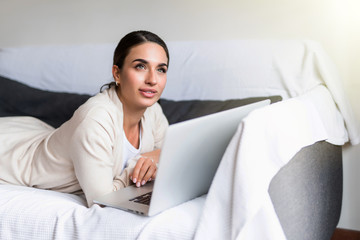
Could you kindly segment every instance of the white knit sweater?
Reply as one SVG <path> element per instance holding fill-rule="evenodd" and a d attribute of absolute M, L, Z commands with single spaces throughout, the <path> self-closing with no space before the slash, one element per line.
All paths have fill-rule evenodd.
<path fill-rule="evenodd" d="M 72 193 L 82 190 L 85 194 L 89 206 L 91 206 L 94 198 L 126 186 L 130 184 L 129 175 L 136 163 L 135 159 L 130 160 L 127 168 L 121 174 L 123 163 L 123 116 L 122 105 L 115 90 L 111 88 L 91 98 L 76 111 L 71 119 L 56 129 L 35 118 L 29 117 L 8 117 L 0 118 L 0 164 L 1 168 L 0 175 L 0 183 L 22 185 L 63 192 Z M 146 110 L 141 120 L 142 134 L 142 142 L 141 153 L 148 152 L 161 147 L 168 124 L 160 106 L 156 103 Z"/>

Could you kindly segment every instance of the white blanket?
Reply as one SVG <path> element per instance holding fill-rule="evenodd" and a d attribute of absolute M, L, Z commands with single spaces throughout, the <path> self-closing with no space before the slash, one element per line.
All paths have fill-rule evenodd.
<path fill-rule="evenodd" d="M 331 143 L 342 144 L 348 141 L 347 134 L 341 116 L 336 107 L 328 90 L 320 85 L 307 94 L 278 103 L 254 111 L 247 116 L 240 125 L 224 155 L 207 197 L 196 235 L 196 239 L 247 239 L 256 240 L 271 239 L 278 240 L 285 239 L 285 237 L 268 193 L 269 184 L 274 175 L 302 148 L 321 140 L 326 140 Z"/>
<path fill-rule="evenodd" d="M 290 60 L 291 51 L 279 51 L 274 56 L 274 67 L 282 80 L 283 88 L 287 90 L 288 97 L 296 97 L 308 94 L 309 91 L 319 84 L 323 84 L 327 88 L 341 115 L 337 114 L 332 116 L 327 114 L 323 115 L 326 111 L 326 109 L 321 109 L 320 114 L 323 116 L 333 117 L 337 118 L 336 120 L 335 129 L 338 122 L 344 121 L 349 139 L 350 143 L 354 145 L 360 143 L 360 135 L 359 124 L 352 110 L 351 105 L 346 97 L 342 82 L 337 68 L 319 43 L 312 41 L 306 41 L 303 46 L 302 55 L 298 64 L 294 64 L 294 62 Z M 322 106 L 319 101 L 327 101 L 328 99 L 322 99 L 313 95 L 313 100 L 318 101 L 317 106 L 318 110 L 327 106 L 326 102 Z M 331 123 L 334 123 L 334 119 L 330 118 Z M 340 143 L 334 142 L 334 144 L 343 145 Z"/>
<path fill-rule="evenodd" d="M 170 209 L 153 217 L 147 217 L 141 216 L 117 209 L 107 207 L 103 209 L 96 204 L 87 209 L 85 199 L 75 195 L 20 186 L 6 185 L 0 185 L 0 239 L 32 240 L 55 239 L 63 240 L 84 239 L 99 239 L 104 240 L 109 239 L 155 239 L 159 240 L 166 239 L 175 239 L 184 240 L 193 239 L 197 223 L 201 214 L 203 204 L 205 200 L 205 196 L 200 197 Z"/>

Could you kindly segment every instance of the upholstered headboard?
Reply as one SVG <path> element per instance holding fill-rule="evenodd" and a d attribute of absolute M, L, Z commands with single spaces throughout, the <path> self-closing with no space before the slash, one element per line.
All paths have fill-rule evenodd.
<path fill-rule="evenodd" d="M 164 94 L 164 98 L 176 100 L 183 99 L 228 99 L 276 95 L 280 95 L 284 98 L 298 95 L 310 89 L 316 84 L 321 81 L 312 68 L 308 69 L 304 62 L 314 63 L 315 59 L 310 55 L 314 48 L 318 47 L 316 43 L 308 41 L 262 41 L 239 40 L 235 41 L 168 42 L 170 54 L 170 67 L 168 73 L 168 82 Z M 93 94 L 99 91 L 100 86 L 112 80 L 111 69 L 113 52 L 116 44 L 100 44 L 98 45 L 64 46 L 35 46 L 0 49 L 0 75 L 22 82 L 34 87 L 54 91 Z"/>

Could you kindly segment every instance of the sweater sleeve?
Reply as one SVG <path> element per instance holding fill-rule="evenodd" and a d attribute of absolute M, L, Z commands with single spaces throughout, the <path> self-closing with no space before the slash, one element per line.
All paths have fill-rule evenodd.
<path fill-rule="evenodd" d="M 169 125 L 168 121 L 163 112 L 161 107 L 157 102 L 154 106 L 154 114 L 155 114 L 154 118 L 155 118 L 153 130 L 154 141 L 155 149 L 158 149 L 162 147 L 167 129 Z"/>
<path fill-rule="evenodd" d="M 71 139 L 69 153 L 74 165 L 75 174 L 84 193 L 89 207 L 93 205 L 93 199 L 97 197 L 113 191 L 113 174 L 112 174 L 114 162 L 112 153 L 115 135 L 112 121 L 110 116 L 109 118 L 105 110 L 104 112 L 98 115 L 102 117 L 100 122 L 96 117 L 90 116 L 86 117 L 76 128 Z"/>

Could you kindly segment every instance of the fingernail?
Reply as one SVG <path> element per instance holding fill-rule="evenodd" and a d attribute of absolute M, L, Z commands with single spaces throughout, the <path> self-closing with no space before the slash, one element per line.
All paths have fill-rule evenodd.
<path fill-rule="evenodd" d="M 144 185 L 146 182 L 144 179 L 141 183 L 141 185 Z"/>
<path fill-rule="evenodd" d="M 138 179 L 134 178 L 133 181 L 133 183 L 136 183 L 136 180 Z"/>
<path fill-rule="evenodd" d="M 148 181 L 152 181 L 152 177 L 151 179 L 150 177 Z"/>
<path fill-rule="evenodd" d="M 138 187 L 140 187 L 140 182 L 137 182 L 136 185 Z"/>
<path fill-rule="evenodd" d="M 130 176 L 131 181 L 132 180 L 132 176 Z"/>

